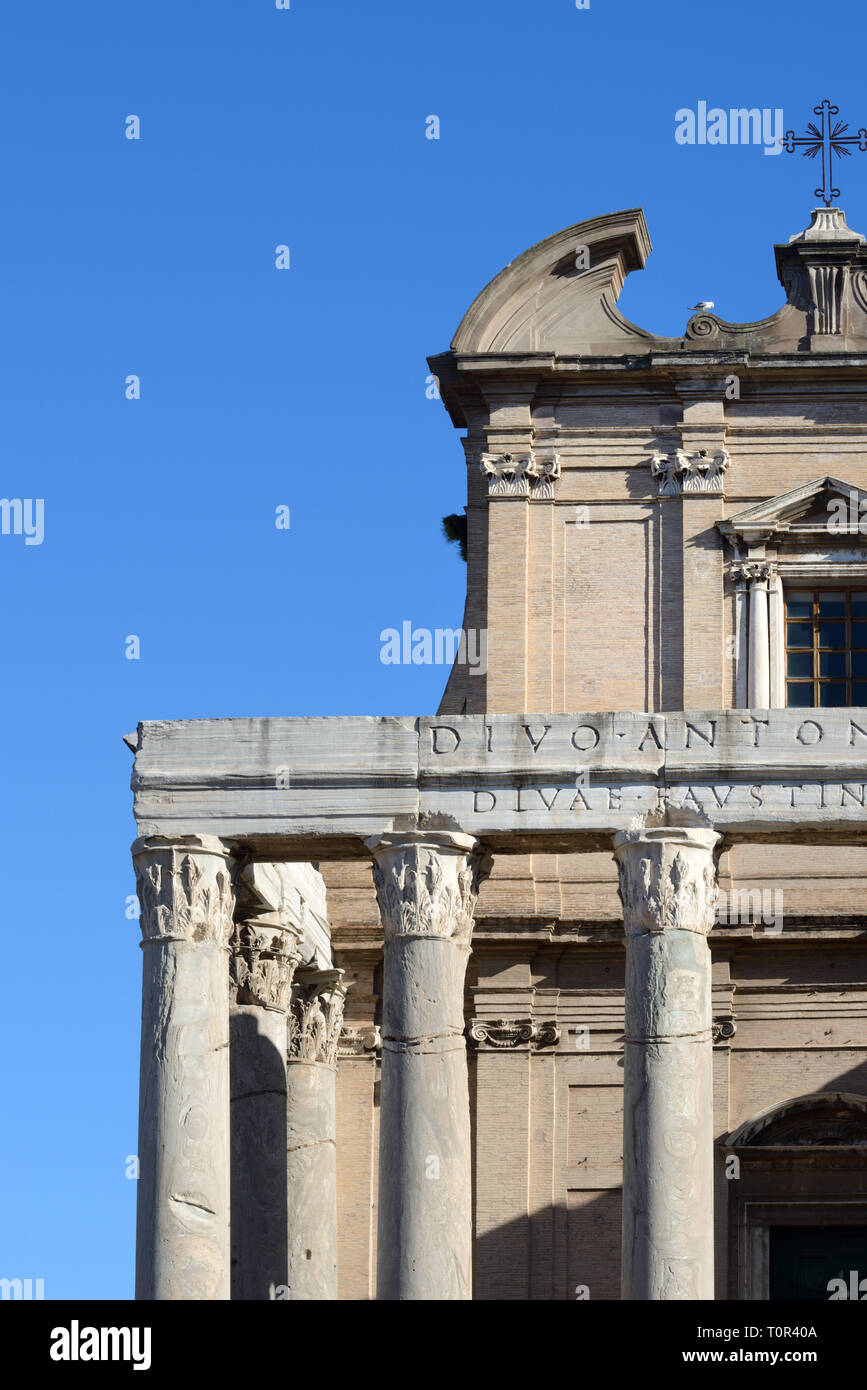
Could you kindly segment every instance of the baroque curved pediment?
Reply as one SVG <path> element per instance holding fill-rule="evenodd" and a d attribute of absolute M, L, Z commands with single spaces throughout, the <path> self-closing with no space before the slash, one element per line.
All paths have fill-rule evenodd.
<path fill-rule="evenodd" d="M 450 348 L 455 355 L 464 356 L 551 353 L 556 355 L 601 356 L 654 352 L 739 351 L 758 353 L 867 350 L 867 250 L 863 237 L 847 228 L 840 209 L 816 211 L 811 228 L 775 248 L 778 275 L 788 300 L 774 314 L 749 323 L 733 323 L 705 311 L 693 314 L 679 338 L 659 336 L 627 320 L 616 306 L 628 273 L 644 268 L 652 247 L 642 209 L 632 208 L 585 220 L 562 230 L 532 246 L 497 274 L 475 299 L 461 321 Z"/>

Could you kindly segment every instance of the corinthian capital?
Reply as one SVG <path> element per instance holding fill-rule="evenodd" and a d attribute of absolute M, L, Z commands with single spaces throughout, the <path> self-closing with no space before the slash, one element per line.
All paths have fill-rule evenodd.
<path fill-rule="evenodd" d="M 344 1005 L 347 988 L 343 983 L 343 971 L 338 969 L 324 970 L 303 969 L 297 972 L 289 1017 L 288 1044 L 289 1059 L 324 1063 L 333 1066 L 336 1062 L 343 1019 Z"/>
<path fill-rule="evenodd" d="M 301 956 L 299 945 L 301 927 L 280 875 L 278 865 L 253 863 L 245 866 L 239 877 L 239 899 L 231 942 L 230 976 L 238 1005 L 250 1005 L 285 1013 L 289 1006 L 293 975 Z"/>
<path fill-rule="evenodd" d="M 684 930 L 707 936 L 713 925 L 718 891 L 713 851 L 720 838 L 718 833 L 707 828 L 651 827 L 617 833 L 614 840 L 614 853 L 618 864 L 620 897 L 623 905 L 626 936 L 669 930 Z"/>
<path fill-rule="evenodd" d="M 189 836 L 177 840 L 161 837 L 137 840 L 133 847 L 133 859 L 141 911 L 140 922 L 143 942 L 166 941 L 212 942 L 227 950 L 231 938 L 234 898 L 229 860 L 230 851 L 218 838 L 207 836 Z"/>
<path fill-rule="evenodd" d="M 289 1006 L 294 970 L 300 958 L 297 933 L 285 928 L 260 922 L 254 918 L 235 923 L 231 944 L 230 973 L 238 1004 L 249 1004 L 285 1013 Z"/>
<path fill-rule="evenodd" d="M 419 832 L 375 837 L 365 842 L 374 855 L 374 880 L 386 941 L 407 935 L 451 939 L 469 946 L 478 891 L 488 866 L 473 837 L 451 832 Z"/>

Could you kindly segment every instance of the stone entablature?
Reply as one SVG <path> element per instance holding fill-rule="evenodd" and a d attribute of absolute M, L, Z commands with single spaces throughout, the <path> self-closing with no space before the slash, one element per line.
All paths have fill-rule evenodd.
<path fill-rule="evenodd" d="M 408 718 L 261 719 L 141 724 L 134 779 L 138 825 L 146 835 L 184 835 L 199 830 L 245 844 L 248 852 L 262 859 L 367 857 L 366 838 L 397 832 L 439 829 L 473 834 L 501 853 L 589 848 L 643 818 L 667 810 L 743 839 L 867 838 L 867 708 L 816 710 L 706 710 L 660 714 L 608 712 L 561 715 L 478 715 Z"/>

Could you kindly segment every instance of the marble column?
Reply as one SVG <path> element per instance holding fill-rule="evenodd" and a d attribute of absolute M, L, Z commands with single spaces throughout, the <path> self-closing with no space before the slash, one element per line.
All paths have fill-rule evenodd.
<path fill-rule="evenodd" d="M 740 709 L 749 708 L 748 693 L 749 649 L 749 593 L 747 581 L 737 566 L 732 566 L 732 575 L 735 585 L 735 700 L 734 707 Z"/>
<path fill-rule="evenodd" d="M 389 834 L 366 841 L 374 857 L 374 879 L 384 930 L 384 961 L 379 1175 L 378 1298 L 384 1300 L 460 1300 L 472 1297 L 471 1254 L 472 1235 L 470 1122 L 464 1011 L 464 986 L 476 898 L 483 862 L 470 835 L 433 831 L 422 833 Z"/>
<path fill-rule="evenodd" d="M 713 925 L 717 890 L 714 851 L 720 837 L 711 829 L 652 827 L 618 833 L 614 838 L 626 935 L 626 1032 L 624 1086 L 623 1226 L 622 1297 L 627 1300 L 713 1299 L 713 1122 L 711 964 L 707 936 Z"/>
<path fill-rule="evenodd" d="M 336 1063 L 346 990 L 341 969 L 302 969 L 297 970 L 289 1019 L 285 1134 L 288 1250 L 287 1297 L 293 1301 L 324 1301 L 337 1300 Z"/>
<path fill-rule="evenodd" d="M 136 1278 L 136 1298 L 146 1300 L 218 1300 L 230 1297 L 229 1201 L 229 1018 L 228 951 L 232 928 L 233 896 L 228 847 L 211 836 L 188 836 L 177 839 L 157 837 L 137 839 L 132 849 L 141 909 L 143 969 Z"/>
<path fill-rule="evenodd" d="M 770 685 L 769 595 L 768 590 L 770 567 L 762 562 L 744 567 L 750 571 L 750 619 L 748 685 L 748 701 L 750 709 L 768 709 L 771 703 Z"/>
<path fill-rule="evenodd" d="M 294 970 L 300 958 L 300 925 L 290 921 L 284 908 L 281 880 L 273 865 L 253 863 L 241 874 L 230 962 L 232 990 L 230 1017 L 231 1150 L 231 1296 L 233 1300 L 266 1300 L 278 1298 L 287 1284 L 286 1079 L 287 1019 Z"/>

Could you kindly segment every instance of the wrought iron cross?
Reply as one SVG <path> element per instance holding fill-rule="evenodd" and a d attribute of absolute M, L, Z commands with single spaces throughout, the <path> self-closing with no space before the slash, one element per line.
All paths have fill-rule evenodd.
<path fill-rule="evenodd" d="M 806 137 L 796 137 L 793 130 L 786 131 L 782 146 L 788 153 L 794 153 L 797 147 L 804 146 L 803 155 L 814 159 L 820 152 L 822 157 L 822 186 L 814 190 L 814 196 L 823 198 L 826 208 L 831 205 L 832 200 L 840 196 L 839 191 L 833 184 L 833 156 L 849 157 L 851 152 L 846 146 L 857 145 L 862 152 L 867 152 L 867 130 L 863 127 L 854 135 L 844 135 L 849 123 L 839 122 L 832 123 L 832 117 L 839 115 L 839 108 L 826 99 L 814 109 L 814 114 L 821 117 L 821 129 L 813 122 L 808 123 Z"/>

